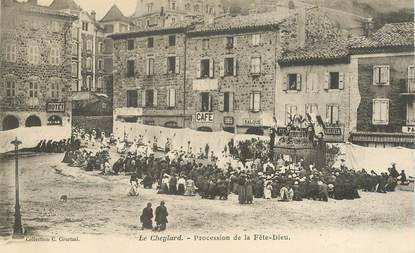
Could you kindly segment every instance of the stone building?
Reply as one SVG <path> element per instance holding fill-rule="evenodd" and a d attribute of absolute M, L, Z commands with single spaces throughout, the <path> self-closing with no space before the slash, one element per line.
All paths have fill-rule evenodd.
<path fill-rule="evenodd" d="M 36 0 L 21 3 L 13 0 L 1 1 L 1 50 L 2 54 L 0 68 L 0 81 L 2 88 L 0 92 L 0 110 L 1 130 L 6 130 L 23 127 L 54 125 L 60 125 L 71 128 L 71 104 L 69 100 L 71 92 L 71 47 L 70 38 L 72 22 L 77 18 L 73 15 L 57 12 L 47 7 L 39 6 Z"/>
<path fill-rule="evenodd" d="M 402 146 L 415 148 L 415 70 L 414 37 L 414 22 L 387 24 L 369 37 L 354 41 L 351 47 L 351 62 L 358 67 L 358 87 L 361 99 L 357 112 L 357 126 L 351 134 L 351 141 L 358 144 L 373 147 L 381 147 Z"/>
<path fill-rule="evenodd" d="M 224 12 L 221 0 L 137 0 L 136 10 L 132 18 L 133 25 L 139 29 L 150 27 L 163 27 L 174 26 L 175 23 L 191 19 L 195 17 L 203 17 L 207 19 L 213 19 L 214 17 L 222 15 Z"/>

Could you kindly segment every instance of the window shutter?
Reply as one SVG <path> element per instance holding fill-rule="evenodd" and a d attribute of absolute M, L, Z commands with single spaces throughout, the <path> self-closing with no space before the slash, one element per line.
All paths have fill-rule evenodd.
<path fill-rule="evenodd" d="M 214 77 L 214 63 L 213 59 L 210 59 L 209 64 L 209 77 L 212 78 Z"/>
<path fill-rule="evenodd" d="M 176 59 L 175 62 L 176 60 L 175 64 L 176 62 L 175 68 L 176 74 L 179 74 L 180 72 L 180 57 L 177 57 L 176 55 Z"/>
<path fill-rule="evenodd" d="M 167 74 L 168 74 L 168 69 L 169 59 L 167 56 L 165 59 L 163 69 L 164 67 L 164 73 Z"/>
<path fill-rule="evenodd" d="M 223 92 L 219 92 L 219 103 L 218 108 L 219 106 L 218 110 L 222 112 L 224 111 L 224 102 L 225 104 L 224 97 L 225 97 Z"/>
<path fill-rule="evenodd" d="M 237 36 L 236 36 L 234 37 L 233 38 L 233 48 L 237 48 Z"/>
<path fill-rule="evenodd" d="M 342 90 L 344 89 L 344 87 L 345 73 L 343 72 L 339 72 L 339 89 Z"/>
<path fill-rule="evenodd" d="M 195 70 L 197 71 L 196 75 L 198 79 L 199 78 L 201 77 L 201 59 L 197 65 L 196 63 L 197 67 L 196 65 L 197 69 Z"/>
<path fill-rule="evenodd" d="M 330 118 L 331 112 L 331 107 L 332 106 L 328 105 L 326 107 L 326 122 L 329 122 L 331 117 Z"/>
<path fill-rule="evenodd" d="M 384 66 L 386 67 L 382 68 L 382 78 L 385 82 L 385 85 L 389 85 L 390 83 L 390 66 Z"/>
<path fill-rule="evenodd" d="M 146 61 L 146 74 L 148 77 L 151 73 L 150 72 L 150 58 L 147 58 Z"/>
<path fill-rule="evenodd" d="M 287 91 L 288 89 L 288 76 L 289 75 L 285 74 L 282 79 L 283 79 L 283 91 Z"/>
<path fill-rule="evenodd" d="M 223 40 L 224 48 L 227 48 L 227 37 L 224 37 Z"/>
<path fill-rule="evenodd" d="M 233 59 L 233 72 L 234 76 L 237 76 L 237 59 L 235 56 Z"/>
<path fill-rule="evenodd" d="M 330 75 L 327 71 L 325 74 L 324 85 L 324 89 L 327 90 L 329 89 L 329 85 Z"/>
<path fill-rule="evenodd" d="M 252 45 L 255 46 L 257 45 L 256 36 L 256 34 L 252 34 Z"/>
<path fill-rule="evenodd" d="M 389 122 L 389 101 L 385 100 L 386 101 L 382 101 L 382 115 L 383 113 L 382 118 L 382 122 L 386 124 L 390 123 Z"/>
<path fill-rule="evenodd" d="M 297 91 L 300 91 L 301 90 L 302 82 L 302 78 L 301 74 L 297 74 Z"/>
<path fill-rule="evenodd" d="M 377 85 L 379 82 L 380 81 L 379 70 L 377 66 L 374 66 L 373 69 L 373 85 Z"/>
<path fill-rule="evenodd" d="M 333 106 L 333 123 L 337 123 L 335 122 L 339 121 L 339 107 L 340 106 L 337 105 Z"/>
<path fill-rule="evenodd" d="M 147 91 L 143 90 L 141 92 L 142 96 L 141 94 L 142 102 L 142 106 L 143 108 L 146 107 L 146 92 Z"/>
<path fill-rule="evenodd" d="M 224 58 L 220 67 L 220 76 L 223 77 L 224 77 L 225 73 L 225 58 Z"/>
<path fill-rule="evenodd" d="M 414 78 L 415 80 L 415 66 L 408 66 L 408 81 L 412 81 L 412 83 Z"/>
<path fill-rule="evenodd" d="M 209 98 L 208 111 L 212 111 L 212 104 L 213 102 L 212 95 L 213 94 L 209 93 Z"/>
<path fill-rule="evenodd" d="M 235 93 L 231 92 L 229 94 L 229 112 L 233 112 L 234 110 L 234 94 Z"/>
<path fill-rule="evenodd" d="M 254 93 L 251 93 L 250 96 L 250 111 L 253 111 L 254 109 Z"/>
<path fill-rule="evenodd" d="M 174 88 L 170 88 L 169 90 L 168 101 L 169 107 L 175 107 L 175 90 Z"/>
<path fill-rule="evenodd" d="M 157 89 L 154 89 L 153 92 L 153 97 L 154 95 L 153 100 L 153 104 L 155 108 L 157 105 Z"/>
<path fill-rule="evenodd" d="M 255 112 L 259 112 L 261 109 L 261 94 L 259 93 L 255 93 L 254 96 L 254 110 Z"/>

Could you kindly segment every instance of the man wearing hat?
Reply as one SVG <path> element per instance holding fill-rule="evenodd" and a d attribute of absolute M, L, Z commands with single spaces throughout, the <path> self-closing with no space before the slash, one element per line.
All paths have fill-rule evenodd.
<path fill-rule="evenodd" d="M 155 219 L 156 225 L 157 225 L 155 230 L 158 231 L 163 231 L 166 229 L 166 225 L 168 222 L 167 218 L 168 214 L 168 212 L 164 201 L 161 201 L 160 204 L 161 205 L 157 207 L 155 213 Z"/>

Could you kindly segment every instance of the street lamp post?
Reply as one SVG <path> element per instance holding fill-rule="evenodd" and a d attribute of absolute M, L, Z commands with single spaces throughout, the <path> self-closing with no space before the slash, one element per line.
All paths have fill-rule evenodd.
<path fill-rule="evenodd" d="M 15 191 L 16 195 L 15 200 L 15 218 L 13 230 L 13 238 L 22 238 L 23 236 L 23 229 L 21 219 L 20 209 L 19 200 L 19 184 L 18 163 L 18 147 L 22 142 L 17 139 L 17 136 L 15 140 L 11 142 L 15 147 Z"/>

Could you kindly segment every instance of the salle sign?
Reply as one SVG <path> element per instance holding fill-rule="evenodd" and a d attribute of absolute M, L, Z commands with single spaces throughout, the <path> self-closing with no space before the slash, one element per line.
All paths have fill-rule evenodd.
<path fill-rule="evenodd" d="M 213 123 L 214 121 L 214 119 L 213 112 L 196 112 L 195 118 L 196 116 L 196 122 L 201 123 Z"/>
<path fill-rule="evenodd" d="M 242 121 L 243 125 L 248 126 L 261 126 L 262 124 L 262 120 L 260 119 L 242 119 Z"/>
<path fill-rule="evenodd" d="M 402 132 L 405 133 L 415 133 L 415 126 L 403 126 L 402 128 Z"/>
<path fill-rule="evenodd" d="M 49 112 L 65 112 L 65 103 L 63 102 L 51 102 L 47 103 L 47 106 L 46 111 Z"/>

